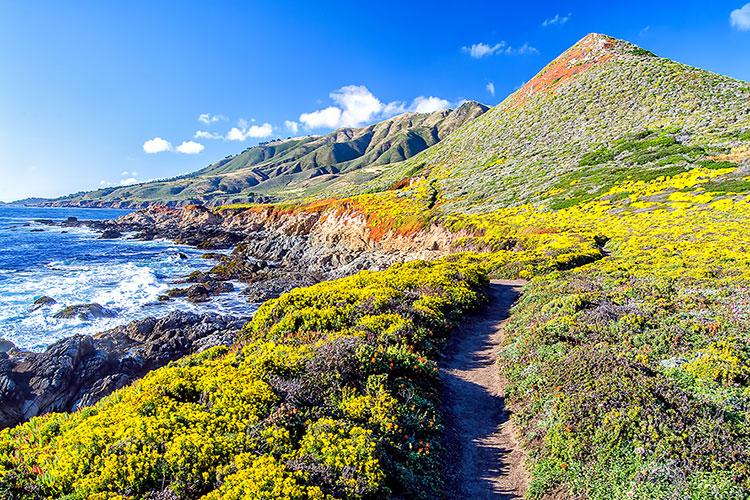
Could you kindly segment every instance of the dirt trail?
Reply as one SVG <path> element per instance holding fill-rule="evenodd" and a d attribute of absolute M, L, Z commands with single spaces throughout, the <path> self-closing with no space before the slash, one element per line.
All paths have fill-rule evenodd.
<path fill-rule="evenodd" d="M 518 297 L 523 283 L 519 281 L 492 281 L 489 304 L 480 314 L 467 318 L 454 334 L 440 368 L 440 376 L 442 380 L 448 451 L 445 465 L 449 477 L 448 492 L 451 499 L 504 499 L 521 498 L 526 490 L 527 477 L 523 467 L 523 454 L 517 445 L 503 400 L 504 384 L 496 364 L 496 358 L 503 335 L 502 327 L 512 305 Z"/>

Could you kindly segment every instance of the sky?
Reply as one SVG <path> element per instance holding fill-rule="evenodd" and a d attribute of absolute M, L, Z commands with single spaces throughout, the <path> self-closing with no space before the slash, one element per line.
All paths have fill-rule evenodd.
<path fill-rule="evenodd" d="M 467 98 L 494 105 L 523 84 L 560 53 L 590 32 L 604 33 L 633 42 L 661 56 L 750 82 L 750 4 L 746 1 L 511 2 L 333 1 L 317 2 L 187 1 L 0 1 L 0 202 L 34 196 L 51 197 L 107 186 L 124 185 L 191 172 L 262 141 L 372 123 L 404 111 L 429 111 L 454 106 Z"/>

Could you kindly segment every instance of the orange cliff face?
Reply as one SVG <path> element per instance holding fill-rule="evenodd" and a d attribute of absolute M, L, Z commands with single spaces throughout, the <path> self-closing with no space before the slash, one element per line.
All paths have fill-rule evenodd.
<path fill-rule="evenodd" d="M 605 35 L 590 33 L 542 69 L 539 73 L 511 96 L 509 100 L 509 106 L 514 108 L 523 104 L 529 97 L 540 92 L 551 93 L 575 76 L 585 72 L 595 66 L 603 64 L 613 60 L 634 56 L 635 46 Z"/>

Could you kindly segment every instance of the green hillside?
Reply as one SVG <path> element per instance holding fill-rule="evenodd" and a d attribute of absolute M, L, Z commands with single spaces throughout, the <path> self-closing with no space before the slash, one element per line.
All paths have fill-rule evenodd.
<path fill-rule="evenodd" d="M 742 139 L 747 139 L 750 126 L 750 84 L 658 57 L 632 44 L 593 33 L 583 39 L 552 62 L 530 81 L 504 101 L 439 144 L 377 176 L 357 172 L 339 181 L 336 189 L 343 193 L 383 190 L 406 177 L 423 178 L 433 182 L 451 211 L 480 210 L 531 202 L 558 207 L 571 205 L 603 193 L 616 183 L 629 179 L 649 179 L 686 171 L 706 157 L 727 152 Z M 363 188 L 359 186 L 368 178 L 370 182 Z"/>
<path fill-rule="evenodd" d="M 485 112 L 489 108 L 476 102 L 465 102 L 454 110 L 437 111 L 432 113 L 406 113 L 367 127 L 339 129 L 324 136 L 309 136 L 273 141 L 249 148 L 239 154 L 228 157 L 192 174 L 175 179 L 149 182 L 125 187 L 106 188 L 53 201 L 51 205 L 109 206 L 137 207 L 155 203 L 178 206 L 193 203 L 216 205 L 237 202 L 245 202 L 294 198 L 305 190 L 318 189 L 343 173 L 361 170 L 378 171 L 385 165 L 407 159 L 439 142 L 461 126 Z"/>

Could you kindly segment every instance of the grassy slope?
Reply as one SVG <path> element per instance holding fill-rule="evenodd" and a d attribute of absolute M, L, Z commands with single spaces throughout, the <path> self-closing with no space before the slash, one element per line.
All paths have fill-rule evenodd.
<path fill-rule="evenodd" d="M 585 193 L 601 193 L 615 183 L 628 178 L 656 177 L 661 172 L 673 174 L 690 167 L 690 155 L 674 153 L 666 165 L 660 157 L 650 161 L 628 155 L 627 151 L 592 165 L 584 161 L 591 153 L 647 129 L 671 130 L 681 145 L 703 149 L 709 153 L 726 152 L 750 126 L 750 84 L 653 56 L 629 43 L 594 35 L 584 39 L 545 68 L 529 83 L 503 102 L 437 145 L 406 161 L 393 166 L 363 187 L 356 186 L 362 181 L 361 173 L 348 185 L 342 179 L 339 189 L 350 194 L 363 190 L 376 191 L 385 189 L 404 177 L 415 176 L 433 180 L 450 212 L 489 211 L 497 207 L 532 202 L 558 203 L 568 197 L 578 197 Z M 570 181 L 578 183 L 572 190 Z"/>

